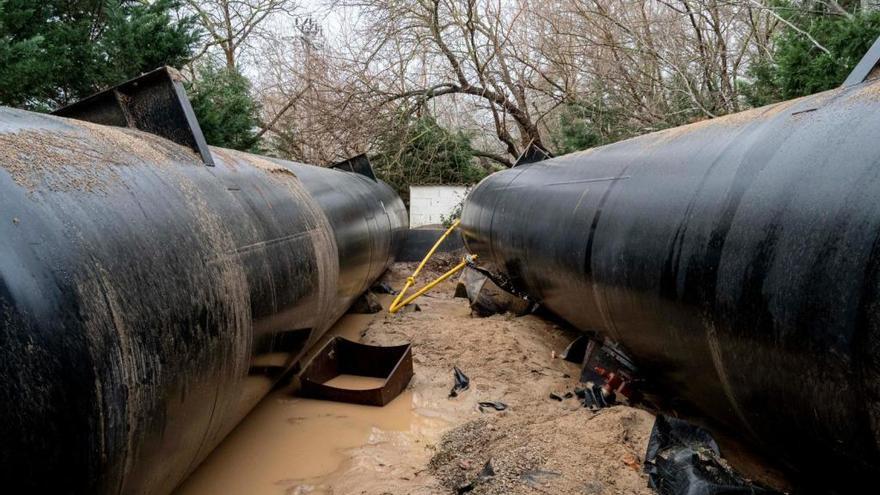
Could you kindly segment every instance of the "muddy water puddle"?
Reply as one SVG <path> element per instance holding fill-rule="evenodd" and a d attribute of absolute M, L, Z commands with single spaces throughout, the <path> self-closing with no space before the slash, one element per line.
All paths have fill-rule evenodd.
<path fill-rule="evenodd" d="M 368 390 L 382 387 L 385 381 L 385 379 L 356 375 L 341 374 L 325 382 L 325 385 L 343 389 L 354 390 Z"/>
<path fill-rule="evenodd" d="M 227 494 L 281 494 L 330 493 L 331 478 L 351 457 L 350 451 L 388 441 L 410 445 L 399 452 L 406 457 L 412 449 L 422 449 L 426 439 L 447 426 L 444 421 L 415 413 L 413 392 L 406 391 L 383 408 L 291 397 L 289 391 L 282 390 L 271 395 L 225 440 L 178 490 L 178 495 Z M 336 378 L 336 385 L 372 387 L 377 382 L 359 377 L 343 377 Z"/>
<path fill-rule="evenodd" d="M 224 494 L 285 495 L 347 493 L 351 488 L 339 484 L 383 482 L 386 476 L 407 476 L 414 464 L 422 464 L 431 455 L 426 446 L 436 441 L 449 424 L 440 413 L 435 413 L 419 393 L 408 389 L 385 407 L 364 406 L 296 397 L 291 389 L 280 389 L 267 396 L 177 490 L 176 495 L 220 495 Z M 347 315 L 328 333 L 359 341 L 359 333 L 372 320 L 372 315 Z M 382 385 L 383 379 L 351 375 L 340 375 L 328 381 L 328 385 L 352 389 L 371 389 Z"/>

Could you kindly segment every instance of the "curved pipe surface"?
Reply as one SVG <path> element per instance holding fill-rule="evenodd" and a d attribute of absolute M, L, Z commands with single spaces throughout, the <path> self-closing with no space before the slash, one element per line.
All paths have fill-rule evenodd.
<path fill-rule="evenodd" d="M 309 166 L 222 149 L 212 149 L 216 167 L 208 167 L 190 150 L 147 133 L 0 108 L 0 484 L 12 491 L 68 493 L 169 493 L 214 447 L 297 360 L 394 259 L 407 223 L 403 203 L 387 186 L 357 174 Z"/>
<path fill-rule="evenodd" d="M 686 407 L 745 438 L 791 470 L 841 486 L 873 480 L 880 469 L 880 174 L 880 83 L 873 82 L 692 124 L 496 173 L 476 186 L 463 208 L 462 230 L 468 250 L 493 265 L 551 310 L 582 330 L 599 330 L 624 345 L 646 378 Z"/>
<path fill-rule="evenodd" d="M 341 315 L 359 295 L 366 291 L 390 264 L 388 253 L 397 251 L 405 242 L 408 226 L 407 212 L 398 195 L 385 182 L 377 182 L 359 174 L 295 163 L 275 160 L 295 173 L 322 210 L 326 213 L 337 241 L 340 276 L 337 286 L 336 311 Z M 344 187 L 340 187 L 342 179 L 346 180 Z M 370 232 L 368 237 L 363 232 Z"/>

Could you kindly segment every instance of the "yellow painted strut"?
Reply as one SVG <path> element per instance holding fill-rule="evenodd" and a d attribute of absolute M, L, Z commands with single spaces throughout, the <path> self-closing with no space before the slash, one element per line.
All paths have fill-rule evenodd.
<path fill-rule="evenodd" d="M 471 255 L 467 256 L 457 265 L 439 277 L 418 290 L 412 295 L 404 299 L 408 290 L 415 284 L 415 280 L 428 261 L 442 243 L 460 224 L 460 220 L 456 220 L 440 237 L 422 260 L 411 276 L 407 278 L 405 285 L 389 307 L 389 313 L 395 313 L 405 307 L 440 283 L 447 279 L 465 267 L 470 262 L 476 259 L 477 255 Z"/>

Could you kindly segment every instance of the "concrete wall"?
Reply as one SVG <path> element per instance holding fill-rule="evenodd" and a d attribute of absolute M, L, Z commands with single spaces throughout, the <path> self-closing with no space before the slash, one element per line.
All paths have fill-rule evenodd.
<path fill-rule="evenodd" d="M 419 226 L 441 224 L 444 216 L 448 216 L 463 200 L 467 194 L 468 186 L 444 186 L 433 185 L 431 186 L 410 186 L 410 228 L 415 228 Z"/>

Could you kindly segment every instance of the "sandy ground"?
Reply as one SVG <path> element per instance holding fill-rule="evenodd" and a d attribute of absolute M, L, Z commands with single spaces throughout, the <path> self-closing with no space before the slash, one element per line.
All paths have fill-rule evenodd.
<path fill-rule="evenodd" d="M 300 495 L 309 494 L 448 494 L 469 483 L 473 494 L 542 493 L 590 495 L 651 494 L 641 464 L 654 419 L 648 412 L 619 405 L 593 414 L 571 399 L 558 402 L 549 398 L 550 392 L 564 393 L 575 388 L 578 367 L 556 357 L 576 335 L 534 316 L 472 318 L 466 299 L 453 299 L 454 282 L 448 281 L 417 301 L 421 311 L 407 311 L 397 314 L 347 315 L 332 332 L 375 344 L 413 343 L 415 375 L 408 390 L 385 408 L 346 405 L 293 397 L 290 390 L 280 390 L 267 397 L 179 489 L 178 494 L 235 493 Z M 455 398 L 448 397 L 453 381 L 452 366 L 457 366 L 471 379 L 470 388 Z M 415 264 L 396 264 L 384 279 L 398 288 Z M 480 411 L 480 401 L 501 401 L 508 405 L 507 411 Z M 430 266 L 422 278 L 434 276 L 453 262 L 449 259 Z M 477 476 L 488 462 L 495 476 Z M 381 298 L 387 308 L 390 296 Z"/>

